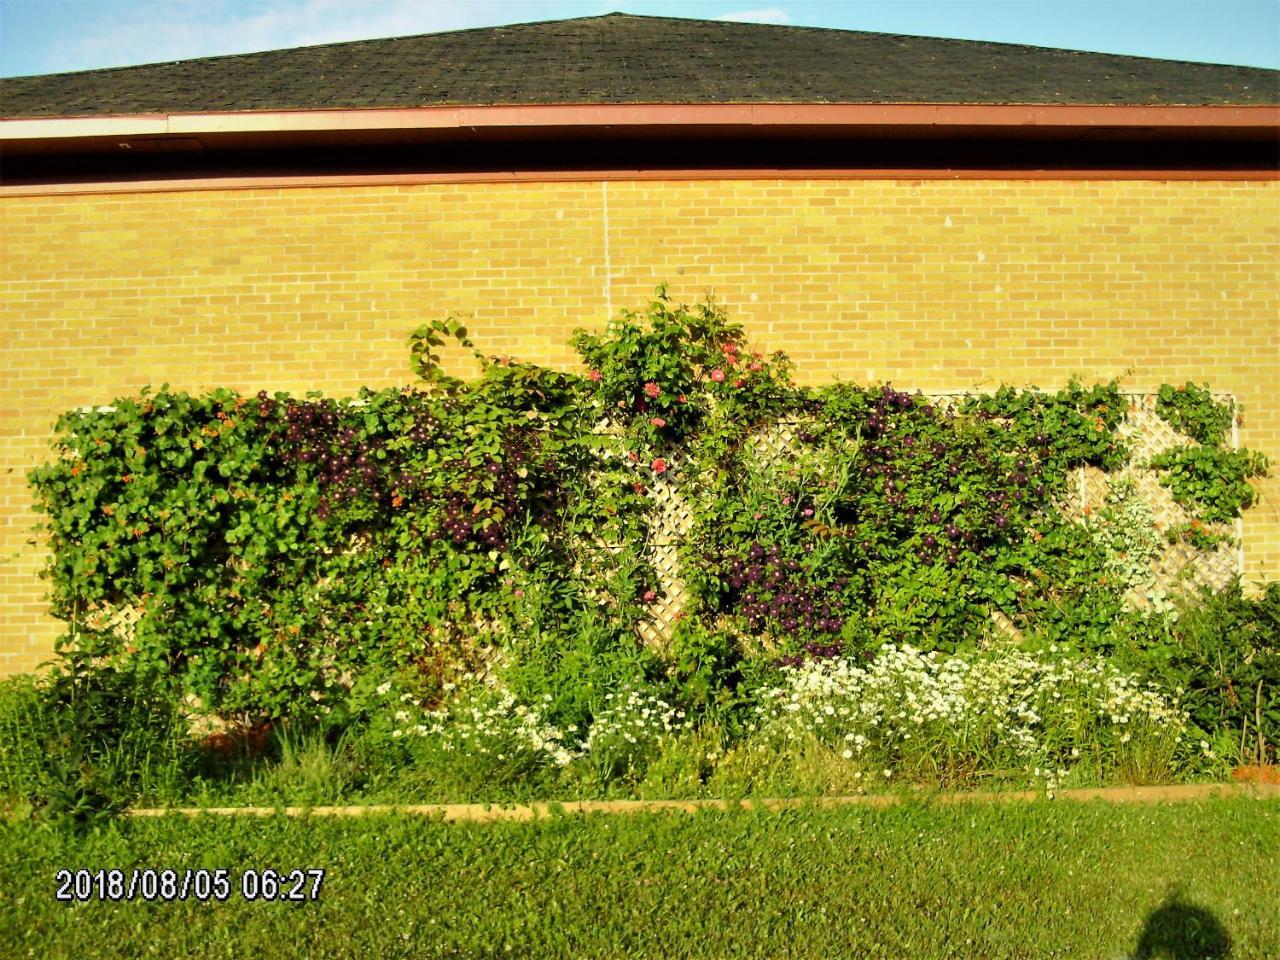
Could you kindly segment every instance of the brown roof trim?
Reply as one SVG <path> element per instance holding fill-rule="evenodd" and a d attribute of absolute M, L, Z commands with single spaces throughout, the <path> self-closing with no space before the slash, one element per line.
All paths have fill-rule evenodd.
<path fill-rule="evenodd" d="M 623 126 L 734 127 L 887 127 L 1092 128 L 1280 128 L 1280 106 L 1203 106 L 900 104 L 587 104 L 579 105 L 452 106 L 423 108 L 154 114 L 42 119 L 0 119 L 0 142 L 132 136 L 182 136 L 250 133 L 294 133 L 372 130 L 434 130 L 525 127 L 570 128 Z"/>
<path fill-rule="evenodd" d="M 271 176 L 90 182 L 0 186 L 0 197 L 118 194 L 291 188 L 393 186 L 451 183 L 578 182 L 619 181 L 818 180 L 900 180 L 1107 181 L 1130 180 L 1165 181 L 1280 181 L 1280 170 L 1271 169 L 1218 171 L 1177 169 L 1150 170 L 1114 169 L 1008 171 L 997 169 L 910 169 L 774 169 L 549 171 L 458 172 L 402 174 Z"/>

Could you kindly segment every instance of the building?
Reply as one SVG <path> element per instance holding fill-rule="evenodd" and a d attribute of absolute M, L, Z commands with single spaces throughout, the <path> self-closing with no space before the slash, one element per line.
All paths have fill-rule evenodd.
<path fill-rule="evenodd" d="M 1127 390 L 1192 379 L 1235 394 L 1246 413 L 1239 440 L 1280 460 L 1280 72 L 940 39 L 615 15 L 0 81 L 3 381 L 0 385 L 0 674 L 31 668 L 48 655 L 59 625 L 44 615 L 38 540 L 23 473 L 46 457 L 56 415 L 155 385 L 352 393 L 360 387 L 412 382 L 404 336 L 424 318 L 464 313 L 480 348 L 550 365 L 570 364 L 569 332 L 645 302 L 658 280 L 687 301 L 711 291 L 766 349 L 787 349 L 805 380 L 884 380 L 929 391 L 1121 378 Z M 1245 578 L 1280 578 L 1280 479 L 1269 478 L 1245 528 Z"/>

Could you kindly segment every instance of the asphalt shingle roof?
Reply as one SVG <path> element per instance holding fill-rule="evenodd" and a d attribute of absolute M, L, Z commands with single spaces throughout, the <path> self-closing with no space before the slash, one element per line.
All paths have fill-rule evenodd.
<path fill-rule="evenodd" d="M 1153 59 L 993 43 L 810 28 L 612 14 L 604 16 L 345 43 L 138 66 L 0 80 L 0 116 L 55 117 L 139 113 L 566 103 L 874 103 L 1237 105 L 1280 103 L 1280 71 Z"/>

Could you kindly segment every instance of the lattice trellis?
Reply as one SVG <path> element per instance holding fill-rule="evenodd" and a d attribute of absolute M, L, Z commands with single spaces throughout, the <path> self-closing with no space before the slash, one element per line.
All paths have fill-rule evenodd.
<path fill-rule="evenodd" d="M 1124 469 L 1110 473 L 1091 467 L 1076 470 L 1074 495 L 1060 506 L 1067 515 L 1077 519 L 1106 505 L 1113 480 L 1130 479 L 1161 530 L 1191 520 L 1191 515 L 1174 501 L 1169 490 L 1159 482 L 1159 474 L 1146 466 L 1152 456 L 1189 441 L 1155 412 L 1156 395 L 1126 394 L 1131 409 L 1117 431 L 1130 445 L 1130 458 Z M 674 469 L 649 485 L 656 507 L 651 527 L 651 560 L 660 577 L 657 600 L 648 608 L 651 620 L 640 632 L 647 643 L 662 645 L 688 600 L 678 561 L 678 551 L 692 525 L 692 514 L 678 482 L 680 460 L 667 456 Z M 1238 545 L 1242 535 L 1242 523 L 1236 521 L 1235 546 L 1224 544 L 1209 553 L 1180 542 L 1166 547 L 1154 570 L 1157 589 L 1167 592 L 1199 586 L 1222 587 L 1243 570 L 1243 555 Z M 753 437 L 749 445 L 762 466 L 771 466 L 791 457 L 797 446 L 797 423 L 783 420 Z M 927 397 L 942 409 L 956 405 L 965 395 L 936 393 Z M 1142 606 L 1147 600 L 1145 592 L 1134 591 L 1127 597 L 1134 606 Z M 997 614 L 997 626 L 1009 631 L 1013 625 Z M 1215 396 L 1216 400 L 1231 400 L 1229 396 Z M 1234 430 L 1230 441 L 1237 446 Z"/>
<path fill-rule="evenodd" d="M 1130 410 L 1117 432 L 1130 444 L 1130 459 L 1122 470 L 1109 474 L 1089 466 L 1078 471 L 1079 512 L 1099 510 L 1107 501 L 1110 483 L 1119 478 L 1130 479 L 1161 529 L 1189 522 L 1193 516 L 1173 500 L 1170 490 L 1160 483 L 1158 472 L 1145 467 L 1151 458 L 1172 448 L 1188 444 L 1188 439 L 1157 414 L 1155 395 L 1129 395 Z M 1239 544 L 1242 538 L 1242 521 L 1237 520 L 1235 526 L 1236 545 L 1222 544 L 1214 551 L 1204 552 L 1182 542 L 1168 546 L 1158 561 L 1155 572 L 1157 584 L 1165 590 L 1204 586 L 1216 589 L 1224 586 L 1237 574 L 1243 574 L 1243 556 Z M 1231 402 L 1230 396 L 1216 395 L 1214 400 Z M 1239 445 L 1234 429 L 1231 434 L 1232 447 Z"/>

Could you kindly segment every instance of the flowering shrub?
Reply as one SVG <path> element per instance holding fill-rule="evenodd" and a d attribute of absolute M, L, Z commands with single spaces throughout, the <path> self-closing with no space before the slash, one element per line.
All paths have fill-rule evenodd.
<path fill-rule="evenodd" d="M 1188 721 L 1179 705 L 1098 658 L 1045 657 L 1013 650 L 973 657 L 949 657 L 889 646 L 867 664 L 843 659 L 815 660 L 784 669 L 783 685 L 761 691 L 758 709 L 759 737 L 782 744 L 814 737 L 872 778 L 939 779 L 944 783 L 967 782 L 985 774 L 1006 770 L 1056 788 L 1079 765 L 1086 764 L 1099 780 L 1124 774 L 1142 780 L 1170 778 Z"/>

